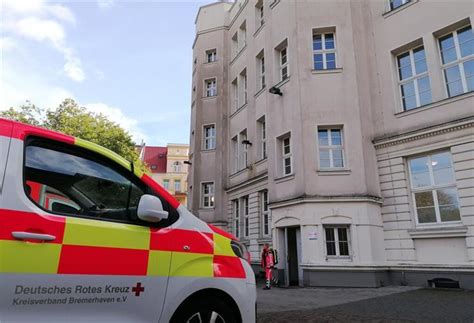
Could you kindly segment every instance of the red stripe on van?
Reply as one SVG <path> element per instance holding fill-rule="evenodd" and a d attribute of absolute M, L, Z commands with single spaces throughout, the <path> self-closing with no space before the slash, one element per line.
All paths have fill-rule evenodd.
<path fill-rule="evenodd" d="M 147 274 L 148 260 L 148 250 L 127 249 L 119 248 L 98 247 L 84 246 L 63 245 L 58 269 L 58 274 L 74 274 L 97 275 L 136 275 L 143 276 Z"/>
<path fill-rule="evenodd" d="M 47 215 L 41 215 L 39 214 L 21 211 L 0 209 L 0 240 L 17 240 L 12 236 L 12 232 L 18 231 L 19 232 L 25 232 L 47 234 L 54 235 L 56 239 L 48 243 L 62 243 L 65 227 L 65 218 Z"/>
<path fill-rule="evenodd" d="M 12 137 L 17 139 L 24 140 L 28 136 L 36 136 L 40 137 L 54 140 L 74 145 L 75 141 L 75 137 L 67 135 L 54 131 L 34 126 L 24 124 L 20 123 L 14 123 L 13 131 L 12 133 Z"/>
<path fill-rule="evenodd" d="M 214 234 L 190 230 L 174 229 L 163 229 L 157 230 L 151 229 L 150 249 L 154 250 L 173 251 L 195 253 L 214 254 L 214 249 L 213 235 Z"/>
<path fill-rule="evenodd" d="M 215 255 L 214 258 L 213 269 L 214 267 L 214 277 L 227 278 L 244 278 L 246 277 L 244 269 L 241 262 L 241 259 L 237 257 L 227 256 L 219 256 Z"/>
<path fill-rule="evenodd" d="M 11 137 L 12 132 L 13 124 L 10 120 L 0 118 L 0 136 Z"/>

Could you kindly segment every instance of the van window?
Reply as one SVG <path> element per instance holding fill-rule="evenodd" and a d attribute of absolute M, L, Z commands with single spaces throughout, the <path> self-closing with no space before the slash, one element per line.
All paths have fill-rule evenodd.
<path fill-rule="evenodd" d="M 107 162 L 97 160 L 92 152 L 85 152 L 81 153 L 72 149 L 62 149 L 51 144 L 40 140 L 32 140 L 25 149 L 25 190 L 31 200 L 41 207 L 51 212 L 71 216 L 88 217 L 99 219 L 130 223 L 144 224 L 137 216 L 137 207 L 141 196 L 145 194 L 146 188 L 140 181 L 133 181 L 127 177 L 126 173 L 118 171 L 117 166 Z"/>

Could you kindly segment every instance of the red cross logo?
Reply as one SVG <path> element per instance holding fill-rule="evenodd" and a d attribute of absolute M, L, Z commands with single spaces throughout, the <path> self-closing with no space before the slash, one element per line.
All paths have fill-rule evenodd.
<path fill-rule="evenodd" d="M 143 292 L 144 292 L 145 288 L 143 287 L 142 286 L 140 281 L 136 286 L 132 288 L 132 292 L 136 293 L 135 294 L 135 296 L 140 296 L 140 293 Z"/>

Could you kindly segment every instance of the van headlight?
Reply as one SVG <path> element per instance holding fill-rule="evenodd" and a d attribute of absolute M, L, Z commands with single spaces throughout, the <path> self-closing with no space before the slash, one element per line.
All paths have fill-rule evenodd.
<path fill-rule="evenodd" d="M 236 256 L 237 256 L 245 260 L 250 264 L 251 260 L 250 254 L 248 251 L 246 246 L 238 241 L 232 240 L 231 243 L 231 247 Z"/>

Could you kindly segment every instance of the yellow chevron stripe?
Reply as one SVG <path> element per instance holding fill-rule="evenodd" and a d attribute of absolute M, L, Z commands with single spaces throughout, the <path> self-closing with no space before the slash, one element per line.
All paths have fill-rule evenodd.
<path fill-rule="evenodd" d="M 168 276 L 169 274 L 171 258 L 171 251 L 159 251 L 151 250 L 149 253 L 148 265 L 147 274 L 149 276 Z"/>
<path fill-rule="evenodd" d="M 200 277 L 213 277 L 213 254 L 182 253 L 184 252 L 173 252 L 171 265 L 170 276 L 177 276 Z"/>
<path fill-rule="evenodd" d="M 104 156 L 113 160 L 128 170 L 131 171 L 131 163 L 116 153 L 108 149 L 96 144 L 79 138 L 75 138 L 75 145 L 91 150 Z"/>
<path fill-rule="evenodd" d="M 87 246 L 108 247 L 131 249 L 149 249 L 150 243 L 150 229 L 146 227 L 119 223 L 68 217 L 66 220 L 65 231 L 63 240 L 63 244 Z"/>
<path fill-rule="evenodd" d="M 214 254 L 216 255 L 231 256 L 235 256 L 235 254 L 232 249 L 230 244 L 231 240 L 223 236 L 218 234 L 214 234 Z"/>
<path fill-rule="evenodd" d="M 61 244 L 45 243 L 31 243 L 20 241 L 14 241 L 0 240 L 0 253 L 1 257 L 0 262 L 0 273 L 28 273 L 49 274 L 53 274 L 57 273 L 61 250 Z"/>

